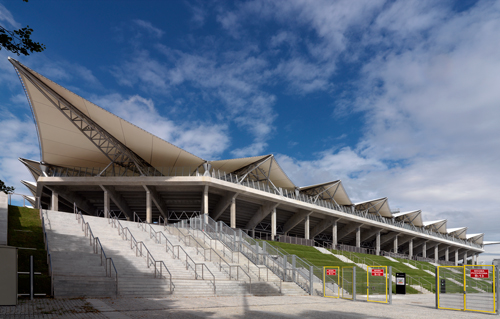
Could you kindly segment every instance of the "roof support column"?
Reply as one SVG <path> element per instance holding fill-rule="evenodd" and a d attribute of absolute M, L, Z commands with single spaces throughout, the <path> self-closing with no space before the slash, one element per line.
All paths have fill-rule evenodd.
<path fill-rule="evenodd" d="M 439 245 L 436 245 L 434 248 L 434 257 L 435 263 L 438 263 L 439 257 L 439 248 L 438 250 Z"/>
<path fill-rule="evenodd" d="M 150 224 L 152 223 L 152 204 L 151 193 L 148 189 L 146 192 L 146 222 Z"/>
<path fill-rule="evenodd" d="M 104 194 L 104 216 L 105 218 L 109 218 L 110 216 L 110 198 L 108 193 L 105 189 Z"/>
<path fill-rule="evenodd" d="M 455 251 L 455 266 L 458 266 L 458 260 L 459 258 L 458 247 Z"/>
<path fill-rule="evenodd" d="M 305 239 L 310 239 L 310 219 L 308 214 L 305 218 L 304 233 L 305 231 Z"/>
<path fill-rule="evenodd" d="M 56 211 L 58 211 L 59 210 L 58 205 L 58 193 L 52 191 L 51 204 L 51 210 Z"/>
<path fill-rule="evenodd" d="M 358 247 L 358 249 L 361 245 L 361 227 L 359 227 L 361 226 L 357 227 L 356 232 L 356 247 Z"/>
<path fill-rule="evenodd" d="M 208 207 L 209 209 L 208 200 L 208 185 L 204 187 L 203 195 L 202 208 L 203 214 L 207 215 L 208 213 Z"/>
<path fill-rule="evenodd" d="M 394 238 L 393 249 L 394 253 L 398 253 L 398 236 L 395 236 Z"/>
<path fill-rule="evenodd" d="M 276 231 L 276 207 L 272 209 L 271 216 L 271 240 L 275 241 Z"/>
<path fill-rule="evenodd" d="M 450 246 L 446 247 L 445 254 L 445 261 L 447 261 L 448 263 L 449 259 L 449 247 Z"/>
<path fill-rule="evenodd" d="M 477 261 L 476 256 L 478 255 L 474 254 L 472 256 L 472 265 L 477 265 Z"/>
<path fill-rule="evenodd" d="M 337 232 L 338 228 L 337 225 L 337 221 L 336 219 L 333 223 L 332 228 L 332 249 L 336 249 L 337 243 Z"/>
<path fill-rule="evenodd" d="M 380 249 L 381 235 L 379 230 L 376 235 L 376 242 L 375 249 L 377 257 L 379 254 L 380 256 Z"/>
<path fill-rule="evenodd" d="M 427 242 L 424 242 L 422 246 L 422 257 L 426 258 L 427 246 Z"/>
<path fill-rule="evenodd" d="M 409 242 L 409 254 L 410 260 L 413 256 L 413 240 L 412 238 Z"/>
<path fill-rule="evenodd" d="M 467 251 L 465 251 L 463 255 L 463 265 L 467 265 L 467 256 L 468 258 L 467 254 Z"/>
<path fill-rule="evenodd" d="M 232 197 L 230 207 L 230 227 L 232 228 L 236 228 L 236 198 L 234 197 Z"/>

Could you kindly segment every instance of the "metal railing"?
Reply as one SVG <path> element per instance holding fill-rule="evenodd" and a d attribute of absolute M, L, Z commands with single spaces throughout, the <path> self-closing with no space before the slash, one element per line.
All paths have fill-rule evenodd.
<path fill-rule="evenodd" d="M 44 246 L 47 253 L 47 258 L 48 270 L 51 281 L 50 295 L 54 297 L 54 278 L 52 268 L 52 262 L 51 258 L 50 249 L 48 238 L 45 226 L 45 219 L 43 215 L 43 211 L 40 207 L 39 212 L 39 213 L 41 221 L 43 234 Z M 47 219 L 50 224 L 50 219 L 49 221 L 47 217 Z"/>
<path fill-rule="evenodd" d="M 145 244 L 141 241 L 137 241 L 131 232 L 127 227 L 123 227 L 117 217 L 113 216 L 113 217 L 108 219 L 108 221 L 113 227 L 118 229 L 118 234 L 123 240 L 128 241 L 130 240 L 130 248 L 135 251 L 137 257 L 145 257 L 146 261 L 147 269 L 154 265 L 154 278 L 164 279 L 163 270 L 164 268 L 168 275 L 169 276 L 164 278 L 169 280 L 169 285 L 170 293 L 172 293 L 175 287 L 172 280 L 172 275 L 163 261 L 157 261 L 152 255 Z"/>
<path fill-rule="evenodd" d="M 105 253 L 99 238 L 94 236 L 90 226 L 88 222 L 85 222 L 83 215 L 77 208 L 76 204 L 74 204 L 74 212 L 77 222 L 82 225 L 82 230 L 86 236 L 84 237 L 89 237 L 90 244 L 93 248 L 93 254 L 100 254 L 100 258 L 101 266 L 105 266 L 106 277 L 112 277 L 112 269 L 114 270 L 115 276 L 115 282 L 116 296 L 118 296 L 118 273 L 112 258 L 111 257 L 107 257 Z M 103 262 L 103 256 L 104 258 L 104 265 Z"/>
<path fill-rule="evenodd" d="M 440 233 L 428 228 L 420 227 L 390 218 L 383 217 L 376 214 L 371 213 L 367 210 L 362 211 L 356 210 L 354 206 L 347 206 L 339 205 L 331 201 L 324 200 L 305 194 L 281 188 L 270 187 L 269 184 L 250 180 L 241 181 L 237 175 L 214 169 L 205 172 L 202 167 L 193 168 L 189 167 L 159 167 L 157 168 L 148 168 L 149 172 L 148 176 L 207 176 L 224 181 L 248 187 L 275 195 L 319 206 L 325 208 L 346 213 L 352 215 L 361 217 L 389 225 L 398 227 L 462 244 L 477 248 L 484 248 L 480 245 L 445 233 Z M 49 166 L 46 173 L 49 176 L 65 177 L 80 176 L 84 177 L 97 176 L 137 176 L 132 172 L 124 168 L 122 172 L 120 167 L 115 172 L 105 171 L 101 168 L 67 167 L 61 167 Z"/>

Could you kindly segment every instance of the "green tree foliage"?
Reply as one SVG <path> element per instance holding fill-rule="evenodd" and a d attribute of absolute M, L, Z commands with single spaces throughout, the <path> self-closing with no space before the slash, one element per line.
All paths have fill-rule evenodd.
<path fill-rule="evenodd" d="M 31 35 L 33 31 L 29 26 L 16 30 L 8 30 L 0 25 L 0 50 L 3 48 L 14 53 L 18 55 L 22 54 L 26 56 L 34 52 L 41 52 L 46 49 L 45 45 L 38 42 L 34 42 L 31 38 Z M 28 2 L 28 0 L 23 0 L 24 2 Z"/>
<path fill-rule="evenodd" d="M 6 194 L 10 194 L 14 192 L 15 188 L 13 187 L 6 186 L 4 182 L 1 179 L 0 182 L 0 191 L 4 192 Z"/>

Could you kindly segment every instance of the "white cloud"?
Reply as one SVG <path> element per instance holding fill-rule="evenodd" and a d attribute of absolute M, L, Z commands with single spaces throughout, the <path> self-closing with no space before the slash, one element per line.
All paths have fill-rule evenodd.
<path fill-rule="evenodd" d="M 18 22 L 16 22 L 12 14 L 5 6 L 0 3 L 0 23 L 2 23 L 4 27 L 9 28 L 9 27 L 13 27 L 17 29 L 22 27 L 21 26 Z M 7 25 L 4 24 L 7 23 Z"/>
<path fill-rule="evenodd" d="M 153 26 L 151 22 L 138 19 L 136 19 L 132 21 L 134 24 L 150 33 L 153 36 L 157 38 L 161 38 L 165 32 L 160 29 Z"/>
<path fill-rule="evenodd" d="M 127 98 L 117 94 L 113 94 L 101 97 L 95 97 L 92 99 L 96 104 L 101 106 L 120 117 L 155 135 L 202 158 L 209 159 L 215 159 L 228 147 L 230 140 L 227 133 L 227 126 L 219 124 L 205 123 L 197 121 L 190 122 L 188 121 L 177 123 L 159 114 L 152 100 L 136 95 Z"/>

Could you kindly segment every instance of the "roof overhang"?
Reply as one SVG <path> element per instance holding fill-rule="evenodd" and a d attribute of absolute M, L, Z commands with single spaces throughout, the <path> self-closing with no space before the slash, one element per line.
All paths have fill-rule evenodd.
<path fill-rule="evenodd" d="M 423 226 L 422 215 L 422 211 L 420 210 L 413 210 L 415 211 L 402 212 L 394 214 L 393 213 L 393 217 L 397 220 L 401 220 L 407 223 L 412 224 L 415 226 L 421 227 Z"/>
<path fill-rule="evenodd" d="M 391 218 L 392 214 L 389 206 L 387 197 L 383 197 L 385 198 L 381 198 L 363 202 L 355 203 L 354 205 L 357 211 L 358 210 L 363 211 L 367 210 L 370 213 L 376 214 L 380 214 L 381 216 Z"/>
<path fill-rule="evenodd" d="M 423 226 L 427 228 L 429 228 L 437 232 L 444 233 L 446 234 L 447 232 L 447 220 L 437 220 L 435 221 L 431 221 L 423 222 Z"/>
<path fill-rule="evenodd" d="M 324 200 L 333 200 L 333 202 L 340 205 L 344 205 L 348 206 L 353 205 L 343 186 L 341 180 L 337 180 L 335 181 L 329 182 L 308 186 L 300 187 L 299 190 L 302 193 Z"/>
<path fill-rule="evenodd" d="M 458 238 L 465 239 L 467 239 L 467 227 L 461 227 L 457 228 L 451 228 L 447 230 L 448 235 L 452 235 Z"/>

